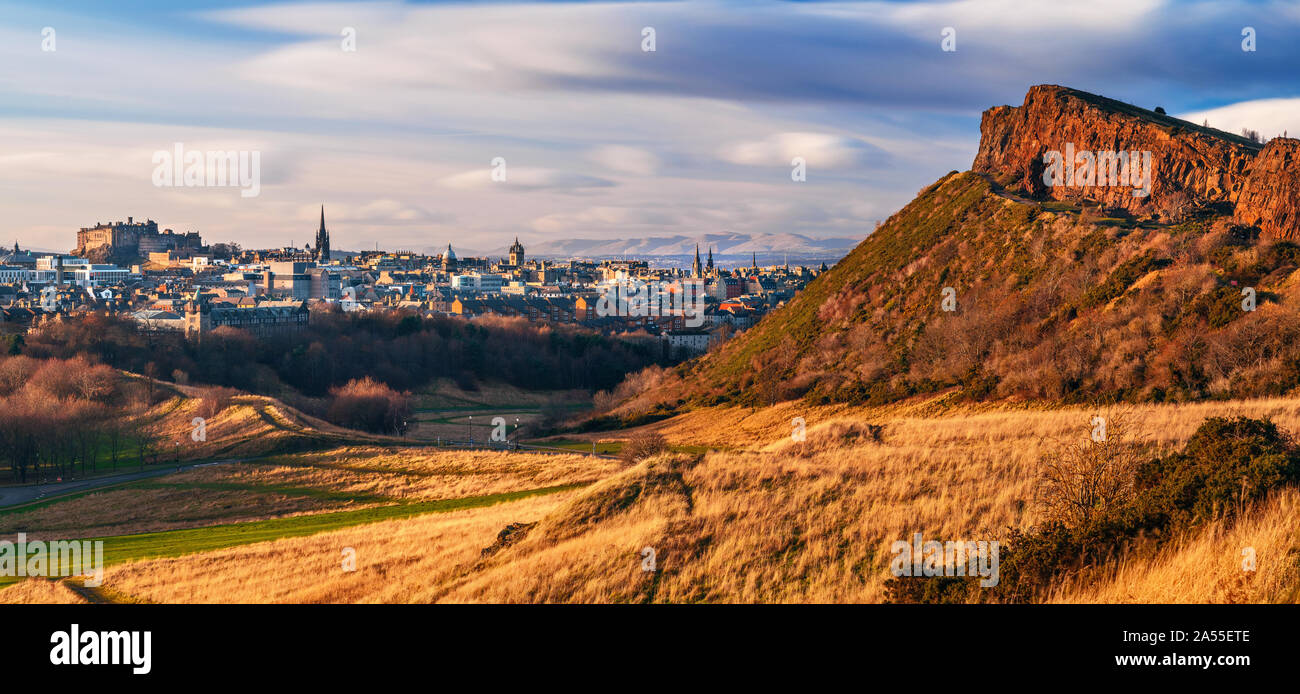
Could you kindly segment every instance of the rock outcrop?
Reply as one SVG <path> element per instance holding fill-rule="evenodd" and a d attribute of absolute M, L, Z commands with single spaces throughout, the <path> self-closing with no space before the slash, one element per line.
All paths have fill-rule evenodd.
<path fill-rule="evenodd" d="M 1234 217 L 1238 224 L 1259 227 L 1262 233 L 1275 237 L 1293 239 L 1300 236 L 1300 140 L 1289 138 L 1274 138 L 1255 159 L 1249 175 L 1236 202 Z"/>
<path fill-rule="evenodd" d="M 971 169 L 1036 198 L 1060 200 L 1090 199 L 1110 208 L 1121 208 L 1137 215 L 1157 215 L 1167 219 L 1197 208 L 1217 207 L 1223 212 L 1234 210 L 1239 223 L 1258 226 L 1265 235 L 1288 238 L 1300 237 L 1300 218 L 1296 217 L 1300 183 L 1295 141 L 1280 138 L 1265 146 L 1245 138 L 1088 93 L 1054 85 L 1032 86 L 1021 107 L 999 106 L 984 111 L 981 126 L 981 144 Z M 1109 153 L 1126 152 L 1131 159 L 1144 160 L 1143 153 L 1150 152 L 1150 171 L 1118 161 L 1106 166 Z M 1055 173 L 1051 169 L 1055 160 L 1063 164 Z"/>

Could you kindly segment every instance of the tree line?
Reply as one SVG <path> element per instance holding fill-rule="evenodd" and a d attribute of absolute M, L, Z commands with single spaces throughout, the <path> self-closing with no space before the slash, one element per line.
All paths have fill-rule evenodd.
<path fill-rule="evenodd" d="M 278 397 L 290 390 L 309 397 L 328 397 L 331 390 L 367 378 L 399 391 L 415 390 L 440 378 L 454 379 L 462 388 L 473 389 L 480 382 L 505 382 L 524 389 L 610 389 L 626 375 L 649 365 L 672 363 L 659 341 L 651 337 L 633 338 L 612 337 L 571 326 L 532 323 L 520 318 L 487 317 L 469 321 L 454 317 L 425 317 L 413 312 L 388 311 L 350 314 L 334 309 L 313 310 L 309 324 L 302 332 L 259 338 L 239 329 L 217 328 L 196 342 L 176 333 L 140 331 L 130 318 L 95 313 L 44 324 L 29 333 L 21 352 L 34 357 L 72 358 L 79 355 L 117 368 L 177 382 L 225 386 Z"/>

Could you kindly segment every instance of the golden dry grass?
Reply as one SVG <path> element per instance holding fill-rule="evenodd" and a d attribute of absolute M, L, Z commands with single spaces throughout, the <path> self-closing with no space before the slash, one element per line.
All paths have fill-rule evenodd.
<path fill-rule="evenodd" d="M 880 407 L 839 405 L 809 406 L 795 400 L 764 408 L 705 408 L 618 434 L 623 440 L 638 430 L 657 430 L 677 445 L 759 448 L 791 439 L 793 418 L 803 417 L 808 429 L 834 421 L 865 421 L 886 425 L 896 443 L 927 446 L 972 445 L 1009 439 L 1026 440 L 1076 433 L 1099 409 L 1092 407 L 1049 408 L 1023 403 L 953 404 L 947 394 Z M 1170 404 L 1146 404 L 1129 407 L 1138 428 L 1147 432 L 1152 443 L 1161 446 L 1182 445 L 1207 417 L 1222 416 L 1267 417 L 1292 432 L 1300 433 L 1300 398 L 1271 398 L 1248 400 Z"/>
<path fill-rule="evenodd" d="M 1032 478 L 1017 457 L 995 447 L 954 456 L 914 447 L 862 443 L 853 424 L 833 424 L 810 431 L 806 442 L 773 451 L 714 453 L 694 465 L 684 456 L 662 456 L 592 487 L 568 508 L 546 519 L 537 530 L 476 576 L 455 587 L 444 599 L 494 602 L 543 601 L 616 602 L 632 601 L 787 602 L 874 602 L 883 599 L 890 543 L 919 531 L 932 538 L 958 539 L 991 537 L 1005 526 L 1025 524 Z M 641 549 L 654 548 L 659 572 L 641 572 Z"/>
<path fill-rule="evenodd" d="M 1086 435 L 1094 410 L 1005 406 L 956 409 L 928 401 L 895 408 L 808 408 L 787 404 L 763 410 L 712 409 L 651 425 L 675 443 L 729 447 L 701 456 L 662 454 L 623 471 L 608 461 L 577 456 L 526 456 L 442 451 L 389 451 L 368 447 L 288 457 L 274 465 L 240 468 L 240 480 L 410 496 L 479 494 L 601 478 L 588 489 L 481 509 L 429 516 L 167 560 L 133 563 L 110 569 L 107 587 L 133 597 L 159 601 L 630 602 L 877 602 L 883 599 L 892 542 L 920 531 L 928 540 L 1000 539 L 1008 527 L 1027 527 L 1038 521 L 1031 499 L 1041 453 L 1055 440 Z M 1083 585 L 1061 586 L 1053 600 L 1069 602 L 1294 602 L 1300 585 L 1300 491 L 1281 492 L 1233 526 L 1212 525 L 1170 544 L 1152 556 L 1129 556 Z M 1129 421 L 1157 450 L 1181 447 L 1207 416 L 1270 417 L 1285 428 L 1300 432 L 1300 399 L 1134 406 Z M 522 539 L 487 559 L 477 556 L 508 523 L 539 521 Z M 333 570 L 345 539 L 367 543 L 358 565 L 374 558 L 372 569 L 352 575 Z M 1259 570 L 1248 576 L 1239 570 L 1242 546 L 1255 546 Z M 808 419 L 807 440 L 791 441 L 791 417 Z M 641 570 L 646 546 L 655 549 L 656 572 Z M 873 441 L 868 423 L 883 425 L 883 440 Z"/>
<path fill-rule="evenodd" d="M 1280 492 L 1233 524 L 1215 523 L 1181 538 L 1157 552 L 1155 556 L 1116 562 L 1089 582 L 1063 585 L 1052 597 L 1051 602 L 1093 603 L 1300 603 L 1300 490 L 1288 489 Z M 1243 550 L 1253 549 L 1254 571 L 1245 570 Z"/>
<path fill-rule="evenodd" d="M 298 603 L 429 602 L 439 586 L 473 567 L 483 549 L 493 544 L 503 527 L 514 522 L 533 522 L 577 492 L 562 492 L 488 507 L 427 515 L 403 521 L 390 521 L 298 538 L 290 538 L 173 559 L 148 560 L 107 569 L 104 585 L 121 597 L 154 602 L 250 603 Z M 343 548 L 355 549 L 355 572 L 343 571 Z M 9 601 L 8 591 L 0 591 L 0 601 Z"/>
<path fill-rule="evenodd" d="M 1011 406 L 973 408 L 940 416 L 914 416 L 933 404 L 921 403 L 902 408 L 803 408 L 793 403 L 757 411 L 717 409 L 698 412 L 651 426 L 678 444 L 730 445 L 747 440 L 754 442 L 747 450 L 712 453 L 695 465 L 677 463 L 686 495 L 661 486 L 645 492 L 618 513 L 590 522 L 580 500 L 650 487 L 636 476 L 655 478 L 654 466 L 673 465 L 665 458 L 592 487 L 569 509 L 547 518 L 538 531 L 494 560 L 477 576 L 461 580 L 443 599 L 502 602 L 542 600 L 592 602 L 639 600 L 757 602 L 872 602 L 884 599 L 883 583 L 888 577 L 889 543 L 918 531 L 933 539 L 993 539 L 1009 526 L 1026 527 L 1038 521 L 1031 499 L 1040 454 L 1052 441 L 1086 435 L 1094 409 L 1084 408 L 1045 410 Z M 1300 430 L 1300 400 L 1272 400 L 1135 407 L 1130 417 L 1155 450 L 1182 446 L 1207 416 L 1268 417 L 1291 431 Z M 1256 591 L 1241 599 L 1267 601 L 1287 599 L 1300 583 L 1295 564 L 1281 562 L 1258 574 Z M 1182 593 L 1164 593 L 1156 585 L 1180 585 L 1173 573 L 1151 576 L 1150 600 L 1216 601 L 1224 588 L 1194 583 Z M 1270 557 L 1288 556 L 1281 546 L 1300 542 L 1294 521 L 1283 523 L 1284 511 L 1262 512 L 1258 531 L 1271 533 Z M 1199 551 L 1231 568 L 1241 546 L 1202 540 Z M 639 549 L 657 547 L 659 575 L 641 573 Z M 884 424 L 884 443 L 868 443 L 859 438 L 864 420 Z M 804 416 L 809 423 L 807 442 L 797 443 L 789 439 L 793 416 Z M 1125 598 L 1116 592 L 1091 595 L 1083 600 L 1120 601 Z M 1151 559 L 1132 558 L 1130 570 L 1140 574 Z"/>
<path fill-rule="evenodd" d="M 388 449 L 373 447 L 351 447 L 330 451 L 279 456 L 264 460 L 253 466 L 240 466 L 230 479 L 239 482 L 288 485 L 352 494 L 369 494 L 404 500 L 424 500 L 486 495 L 532 488 L 591 482 L 606 476 L 619 467 L 616 461 L 576 454 L 564 455 L 444 450 L 433 448 Z"/>
<path fill-rule="evenodd" d="M 4 589 L 0 591 L 0 603 L 7 604 L 84 604 L 89 602 L 60 582 L 41 578 L 32 578 Z"/>

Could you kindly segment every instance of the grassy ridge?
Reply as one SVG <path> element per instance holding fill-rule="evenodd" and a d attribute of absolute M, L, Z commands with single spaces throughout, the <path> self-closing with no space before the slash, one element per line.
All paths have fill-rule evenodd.
<path fill-rule="evenodd" d="M 948 234 L 961 230 L 962 222 L 973 215 L 986 219 L 994 217 L 993 207 L 1002 208 L 1002 199 L 992 195 L 991 183 L 976 174 L 952 172 L 920 193 L 916 199 L 893 216 L 848 255 L 806 287 L 785 306 L 772 312 L 769 316 L 728 345 L 705 365 L 707 375 L 697 380 L 702 383 L 734 383 L 754 370 L 754 363 L 784 350 L 781 343 L 792 340 L 795 354 L 801 355 L 812 348 L 828 327 L 818 310 L 841 291 L 865 291 L 866 287 L 923 255 Z M 1027 224 L 1036 213 L 1031 206 L 1019 206 L 1018 213 L 1003 225 L 1010 229 Z M 894 304 L 906 304 L 896 299 L 912 287 L 885 285 Z"/>

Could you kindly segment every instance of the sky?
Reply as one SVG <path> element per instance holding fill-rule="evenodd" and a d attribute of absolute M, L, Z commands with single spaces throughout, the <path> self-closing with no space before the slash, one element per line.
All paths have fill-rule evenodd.
<path fill-rule="evenodd" d="M 1248 126 L 1267 137 L 1300 130 L 1300 3 L 1164 0 L 881 2 L 317 2 L 295 3 L 70 0 L 62 2 L 0 2 L 0 241 L 48 250 L 72 248 L 77 228 L 132 217 L 252 248 L 310 243 L 324 203 L 334 249 L 502 248 L 518 236 L 524 244 L 572 238 L 615 239 L 728 232 L 860 238 L 945 172 L 968 169 L 978 146 L 980 113 L 989 106 L 1020 103 L 1031 84 L 1064 84 L 1236 132 Z M 256 197 L 236 187 L 157 185 L 158 152 L 173 152 L 177 143 L 189 152 L 257 152 L 261 170 Z M 794 158 L 804 161 L 806 180 L 791 180 Z M 1242 50 L 1245 27 L 1254 28 L 1255 51 Z M 653 28 L 654 51 L 645 50 L 645 29 Z"/>

